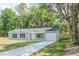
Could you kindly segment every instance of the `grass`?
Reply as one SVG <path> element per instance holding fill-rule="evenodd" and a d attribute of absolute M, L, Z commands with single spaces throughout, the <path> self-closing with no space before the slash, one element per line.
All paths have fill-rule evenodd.
<path fill-rule="evenodd" d="M 11 50 L 17 48 L 24 46 L 26 46 L 37 42 L 41 42 L 37 40 L 9 40 L 8 38 L 0 37 L 0 52 Z"/>
<path fill-rule="evenodd" d="M 69 44 L 70 40 L 68 39 L 60 39 L 60 40 L 56 42 L 51 44 L 44 48 L 32 54 L 32 56 L 60 56 L 64 54 L 64 50 L 68 42 Z"/>

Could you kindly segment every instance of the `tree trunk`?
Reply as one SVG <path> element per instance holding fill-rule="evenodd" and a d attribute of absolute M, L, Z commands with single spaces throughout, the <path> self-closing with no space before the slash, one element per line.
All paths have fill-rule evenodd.
<path fill-rule="evenodd" d="M 73 20 L 72 21 L 71 27 L 72 25 L 71 29 L 72 35 L 72 41 L 78 41 L 78 30 L 77 25 L 77 21 L 78 19 L 76 14 L 73 19 L 72 17 Z M 75 18 L 75 16 L 76 16 L 76 17 Z"/>
<path fill-rule="evenodd" d="M 23 24 L 24 19 L 23 21 L 23 16 L 24 15 L 20 16 L 20 29 L 23 28 L 24 28 L 24 22 Z"/>

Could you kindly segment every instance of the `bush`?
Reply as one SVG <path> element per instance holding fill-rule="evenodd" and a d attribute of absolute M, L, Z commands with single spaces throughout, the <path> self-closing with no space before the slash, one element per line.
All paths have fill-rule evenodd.
<path fill-rule="evenodd" d="M 76 41 L 72 43 L 75 45 L 79 45 L 79 41 Z"/>

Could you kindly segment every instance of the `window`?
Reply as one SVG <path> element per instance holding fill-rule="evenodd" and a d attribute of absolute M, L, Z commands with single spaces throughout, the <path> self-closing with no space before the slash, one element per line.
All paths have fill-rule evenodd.
<path fill-rule="evenodd" d="M 12 38 L 17 38 L 17 34 L 12 34 Z"/>
<path fill-rule="evenodd" d="M 42 33 L 38 33 L 37 36 L 37 38 L 43 38 L 44 36 L 44 34 Z"/>
<path fill-rule="evenodd" d="M 25 38 L 25 34 L 20 34 L 20 38 Z"/>

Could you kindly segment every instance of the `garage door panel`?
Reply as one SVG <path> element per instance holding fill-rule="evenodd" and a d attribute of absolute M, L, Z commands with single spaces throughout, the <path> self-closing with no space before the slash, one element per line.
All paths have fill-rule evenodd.
<path fill-rule="evenodd" d="M 46 33 L 46 40 L 56 40 L 56 33 Z"/>

